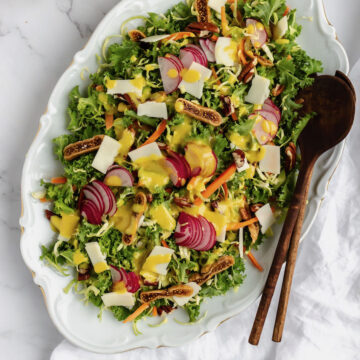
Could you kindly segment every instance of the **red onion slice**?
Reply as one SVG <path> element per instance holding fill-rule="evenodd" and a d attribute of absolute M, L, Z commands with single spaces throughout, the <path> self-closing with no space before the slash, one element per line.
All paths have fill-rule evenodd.
<path fill-rule="evenodd" d="M 246 26 L 249 27 L 249 25 L 253 25 L 254 29 L 254 33 L 249 35 L 252 43 L 255 48 L 260 48 L 267 42 L 268 36 L 264 26 L 259 22 L 256 20 L 251 18 L 246 20 Z"/>
<path fill-rule="evenodd" d="M 164 89 L 167 94 L 168 94 L 176 90 L 181 81 L 181 77 L 178 69 L 174 62 L 170 59 L 165 57 L 159 57 L 158 60 L 159 67 Z M 173 69 L 175 68 L 178 72 L 178 76 L 174 78 L 169 77 L 168 74 L 169 70 Z"/>

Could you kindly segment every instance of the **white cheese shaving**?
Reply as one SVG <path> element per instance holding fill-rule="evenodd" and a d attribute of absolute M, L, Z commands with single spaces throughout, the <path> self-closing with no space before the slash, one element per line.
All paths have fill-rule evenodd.
<path fill-rule="evenodd" d="M 256 105 L 260 105 L 264 104 L 265 100 L 269 97 L 270 93 L 270 89 L 269 88 L 270 84 L 270 80 L 264 77 L 258 76 L 260 75 L 255 75 L 253 80 L 252 81 L 252 85 L 249 91 L 249 92 L 245 97 L 245 101 Z"/>
<path fill-rule="evenodd" d="M 130 308 L 132 308 L 135 304 L 135 299 L 134 294 L 128 292 L 124 293 L 110 292 L 112 293 L 107 293 L 101 296 L 102 301 L 103 301 L 105 306 L 107 307 L 116 306 L 124 306 Z"/>
<path fill-rule="evenodd" d="M 103 255 L 100 248 L 99 244 L 96 242 L 90 242 L 86 244 L 85 243 L 85 248 L 88 255 L 92 264 L 95 265 L 98 263 L 105 262 L 106 256 Z"/>
<path fill-rule="evenodd" d="M 141 98 L 142 94 L 142 87 L 135 86 L 133 83 L 134 80 L 115 80 L 115 85 L 112 87 L 107 89 L 107 94 L 112 94 L 110 95 L 119 94 L 125 94 L 134 93 Z"/>
<path fill-rule="evenodd" d="M 260 159 L 259 166 L 260 170 L 263 172 L 271 173 L 276 175 L 280 174 L 281 169 L 280 160 L 280 148 L 279 146 L 271 145 L 264 145 L 265 151 L 265 155 L 261 161 Z"/>
<path fill-rule="evenodd" d="M 101 172 L 105 174 L 107 170 L 114 162 L 115 158 L 118 154 L 120 147 L 119 142 L 112 138 L 108 136 L 104 136 L 103 140 L 92 163 L 92 167 Z"/>
<path fill-rule="evenodd" d="M 138 104 L 137 115 L 141 116 L 145 115 L 151 117 L 157 118 L 168 119 L 168 115 L 166 103 L 162 102 L 149 101 L 142 104 Z"/>
<path fill-rule="evenodd" d="M 208 2 L 208 6 L 219 13 L 221 13 L 221 7 L 225 6 L 227 0 L 209 0 Z"/>
<path fill-rule="evenodd" d="M 132 161 L 135 161 L 141 158 L 146 157 L 153 155 L 161 157 L 163 155 L 162 154 L 156 142 L 155 142 L 148 144 L 139 148 L 128 153 L 128 155 Z"/>
<path fill-rule="evenodd" d="M 276 220 L 274 215 L 273 214 L 270 204 L 265 204 L 267 205 L 262 206 L 259 210 L 255 212 L 255 215 L 258 219 L 261 226 L 261 231 L 263 234 L 274 224 L 275 220 Z"/>
<path fill-rule="evenodd" d="M 141 42 L 150 43 L 159 41 L 164 39 L 170 36 L 170 34 L 165 34 L 161 35 L 155 35 L 144 38 L 140 40 Z"/>

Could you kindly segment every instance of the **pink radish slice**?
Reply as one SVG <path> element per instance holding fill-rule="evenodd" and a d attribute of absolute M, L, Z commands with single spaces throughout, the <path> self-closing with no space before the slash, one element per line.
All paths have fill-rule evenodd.
<path fill-rule="evenodd" d="M 177 64 L 178 71 L 181 72 L 181 71 L 184 67 L 184 66 L 180 59 L 174 55 L 170 54 L 169 53 L 166 57 L 170 59 Z"/>
<path fill-rule="evenodd" d="M 97 190 L 92 186 L 90 185 L 86 185 L 83 189 L 83 191 L 85 198 L 90 200 L 95 203 L 95 204 L 102 215 L 104 212 L 104 208 L 105 206 L 101 196 Z"/>
<path fill-rule="evenodd" d="M 125 187 L 129 187 L 133 186 L 134 182 L 134 180 L 132 174 L 126 169 L 120 166 L 116 166 L 109 170 L 108 171 L 105 177 L 104 181 L 105 185 L 107 180 L 111 177 L 115 177 L 119 178 L 121 182 L 121 186 Z"/>
<path fill-rule="evenodd" d="M 105 205 L 109 205 L 105 207 L 104 214 L 108 214 L 111 216 L 115 215 L 116 209 L 116 200 L 114 195 L 110 188 L 102 182 L 98 180 L 96 180 L 91 183 L 102 195 L 104 200 Z M 106 199 L 108 200 L 108 204 L 106 204 Z"/>
<path fill-rule="evenodd" d="M 278 129 L 278 125 L 276 117 L 274 113 L 262 110 L 254 114 L 250 115 L 250 118 L 256 117 L 260 115 L 261 116 L 261 120 L 256 123 L 255 124 L 252 130 L 252 131 L 255 135 L 258 141 L 262 146 L 274 138 L 276 134 L 271 134 L 265 131 L 262 124 L 264 120 L 267 120 L 273 122 L 276 126 Z"/>
<path fill-rule="evenodd" d="M 199 41 L 200 45 L 206 56 L 208 61 L 211 62 L 215 62 L 215 55 L 213 51 L 211 51 L 207 41 L 209 39 L 200 39 Z"/>
<path fill-rule="evenodd" d="M 208 63 L 206 55 L 202 49 L 202 48 L 198 46 L 193 44 L 188 44 L 185 49 L 189 49 L 195 52 L 199 58 L 200 62 L 199 63 L 204 66 L 207 67 L 208 65 Z"/>
<path fill-rule="evenodd" d="M 181 49 L 180 52 L 180 59 L 183 64 L 183 65 L 185 68 L 189 68 L 194 61 L 196 62 L 197 58 L 195 57 L 193 53 L 185 49 Z"/>
<path fill-rule="evenodd" d="M 111 206 L 109 198 L 107 195 L 107 193 L 101 186 L 97 184 L 97 181 L 95 181 L 90 184 L 90 185 L 94 187 L 94 189 L 98 192 L 102 199 L 104 204 L 104 210 L 103 212 L 104 214 L 108 212 Z"/>
<path fill-rule="evenodd" d="M 176 90 L 181 81 L 181 77 L 179 73 L 178 76 L 174 78 L 170 78 L 168 75 L 169 70 L 174 69 L 174 63 L 169 59 L 165 57 L 159 57 L 158 60 L 159 67 L 164 89 L 167 94 L 168 94 Z"/>
<path fill-rule="evenodd" d="M 170 56 L 166 58 L 171 61 L 173 65 L 174 69 L 176 69 L 179 74 L 180 74 L 182 69 L 183 69 L 183 67 L 179 65 L 179 63 L 171 57 Z"/>
<path fill-rule="evenodd" d="M 212 53 L 215 54 L 216 42 L 212 41 L 209 39 L 205 39 L 205 44 Z"/>
<path fill-rule="evenodd" d="M 249 25 L 253 25 L 254 29 L 254 33 L 249 35 L 252 43 L 255 48 L 261 48 L 266 42 L 268 38 L 267 33 L 264 26 L 259 22 L 256 20 L 251 18 L 246 20 L 246 26 L 249 27 Z M 262 29 L 259 29 L 258 26 L 262 25 Z"/>
<path fill-rule="evenodd" d="M 128 274 L 127 272 L 127 283 L 126 285 L 128 292 L 135 293 L 140 287 L 139 279 L 138 275 L 133 272 L 129 272 Z"/>
<path fill-rule="evenodd" d="M 270 98 L 269 98 L 267 99 L 266 99 L 262 107 L 262 111 L 263 110 L 267 111 L 272 112 L 276 115 L 278 124 L 280 123 L 281 117 L 281 112 L 279 108 L 274 104 Z"/>
<path fill-rule="evenodd" d="M 170 178 L 174 185 L 174 186 L 179 187 L 183 185 L 184 184 L 185 176 L 183 167 L 181 163 L 175 159 L 173 158 L 167 157 L 165 162 L 170 174 Z"/>
<path fill-rule="evenodd" d="M 123 273 L 120 270 L 120 269 L 112 265 L 110 265 L 110 270 L 112 278 L 113 283 L 118 283 L 116 282 L 124 281 L 123 277 Z"/>
<path fill-rule="evenodd" d="M 171 150 L 168 150 L 168 152 L 169 156 L 175 159 L 182 165 L 184 176 L 185 179 L 189 178 L 191 175 L 191 170 L 190 166 L 184 156 L 178 153 Z"/>
<path fill-rule="evenodd" d="M 90 223 L 94 225 L 100 225 L 102 221 L 101 217 L 102 215 L 99 211 L 95 203 L 90 200 L 84 200 L 81 205 L 81 215 Z"/>
<path fill-rule="evenodd" d="M 216 241 L 216 232 L 214 227 L 212 223 L 210 223 L 207 219 L 202 216 L 199 216 L 198 218 L 200 222 L 203 236 L 203 240 L 201 244 L 200 244 L 194 249 L 200 251 L 205 251 L 209 250 L 215 245 Z"/>

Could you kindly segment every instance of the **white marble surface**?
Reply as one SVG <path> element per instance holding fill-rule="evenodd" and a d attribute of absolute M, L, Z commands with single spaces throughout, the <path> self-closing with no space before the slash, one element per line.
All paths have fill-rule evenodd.
<path fill-rule="evenodd" d="M 1 128 L 0 137 L 0 305 L 2 311 L 0 325 L 0 338 L 1 358 L 9 360 L 17 359 L 38 360 L 49 359 L 52 350 L 62 339 L 48 317 L 40 290 L 32 282 L 31 274 L 22 262 L 19 248 L 20 228 L 18 224 L 20 213 L 20 179 L 23 160 L 38 127 L 38 119 L 45 110 L 49 95 L 58 78 L 70 63 L 74 53 L 83 47 L 96 26 L 109 9 L 119 0 L 0 0 L 0 89 Z M 357 0 L 324 0 L 328 17 L 338 30 L 338 35 L 349 54 L 350 64 L 353 65 L 360 56 L 360 42 L 358 41 L 360 4 Z M 236 318 L 227 323 L 229 327 Z"/>

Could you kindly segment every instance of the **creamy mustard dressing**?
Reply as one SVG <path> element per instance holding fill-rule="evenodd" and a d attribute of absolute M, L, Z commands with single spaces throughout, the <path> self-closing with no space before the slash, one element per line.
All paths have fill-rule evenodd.
<path fill-rule="evenodd" d="M 74 252 L 73 257 L 73 263 L 76 265 L 80 265 L 80 264 L 85 262 L 87 263 L 89 262 L 87 257 L 82 253 L 81 253 L 80 249 L 78 249 Z"/>
<path fill-rule="evenodd" d="M 194 83 L 200 80 L 201 76 L 200 72 L 194 69 L 183 69 L 181 72 L 182 79 L 187 82 L 190 83 Z"/>
<path fill-rule="evenodd" d="M 159 206 L 151 207 L 151 208 L 149 212 L 151 218 L 160 225 L 163 229 L 168 231 L 172 231 L 175 229 L 176 225 L 176 221 L 173 217 L 170 212 L 166 207 L 165 205 L 157 205 Z"/>
<path fill-rule="evenodd" d="M 61 217 L 57 216 L 51 216 L 50 221 L 51 224 L 53 229 L 54 230 L 60 233 L 60 235 L 67 239 L 70 239 L 75 232 L 79 223 L 80 219 L 80 217 L 76 214 L 71 214 L 61 213 Z"/>

